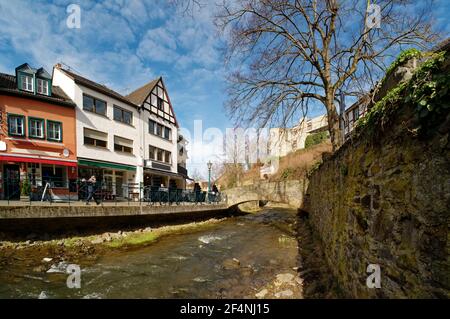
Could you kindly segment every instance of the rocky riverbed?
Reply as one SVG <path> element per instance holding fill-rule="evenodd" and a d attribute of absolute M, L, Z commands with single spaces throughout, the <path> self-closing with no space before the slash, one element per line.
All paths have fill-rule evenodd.
<path fill-rule="evenodd" d="M 39 238 L 33 235 L 24 240 L 3 240 L 0 246 L 0 297 L 11 298 L 81 298 L 85 297 L 116 298 L 281 298 L 335 297 L 333 283 L 322 263 L 321 250 L 310 234 L 306 223 L 300 222 L 293 210 L 271 208 L 256 214 L 219 220 L 214 219 L 199 223 L 103 233 L 94 235 L 80 235 L 63 238 Z M 64 268 L 71 264 L 78 264 L 82 270 L 82 289 L 68 289 L 65 282 L 67 275 Z"/>

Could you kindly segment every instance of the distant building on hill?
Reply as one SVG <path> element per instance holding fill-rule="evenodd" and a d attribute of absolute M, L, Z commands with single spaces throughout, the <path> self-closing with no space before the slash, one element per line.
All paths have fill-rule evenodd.
<path fill-rule="evenodd" d="M 270 129 L 270 133 L 268 145 L 268 155 L 271 157 L 282 157 L 297 150 L 305 148 L 305 143 L 307 136 L 316 133 L 327 130 L 328 126 L 327 115 L 322 115 L 311 119 L 305 118 L 301 119 L 299 124 L 291 128 L 274 128 Z"/>

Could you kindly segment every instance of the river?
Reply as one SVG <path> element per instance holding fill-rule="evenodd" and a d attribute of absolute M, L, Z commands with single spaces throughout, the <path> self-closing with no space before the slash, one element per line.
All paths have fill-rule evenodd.
<path fill-rule="evenodd" d="M 302 279 L 298 277 L 298 245 L 295 235 L 296 213 L 292 210 L 271 208 L 259 213 L 229 218 L 206 229 L 165 236 L 150 245 L 126 250 L 111 250 L 96 257 L 94 263 L 92 257 L 75 260 L 66 260 L 60 264 L 49 265 L 45 269 L 25 262 L 0 266 L 0 298 L 202 298 L 302 298 Z M 67 276 L 65 269 L 67 265 L 76 262 L 81 268 L 81 289 L 69 289 L 66 284 Z"/>

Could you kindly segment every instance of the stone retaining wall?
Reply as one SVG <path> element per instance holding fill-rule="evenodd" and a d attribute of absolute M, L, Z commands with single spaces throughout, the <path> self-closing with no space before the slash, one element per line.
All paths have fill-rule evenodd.
<path fill-rule="evenodd" d="M 420 139 L 413 129 L 418 126 L 413 106 L 402 105 L 395 114 L 395 119 L 376 141 L 365 138 L 347 142 L 334 156 L 326 160 L 311 176 L 304 209 L 309 213 L 311 224 L 323 242 L 327 262 L 346 295 L 350 297 L 386 297 L 391 298 L 450 297 L 449 230 L 450 202 L 450 114 L 439 123 L 434 136 Z M 378 264 L 381 268 L 381 289 L 370 289 L 366 287 L 367 269 L 368 264 Z"/>

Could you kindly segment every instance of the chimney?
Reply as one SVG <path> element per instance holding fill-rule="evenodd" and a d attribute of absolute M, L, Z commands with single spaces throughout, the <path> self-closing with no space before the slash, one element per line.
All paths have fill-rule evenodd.
<path fill-rule="evenodd" d="M 58 69 L 61 69 L 62 67 L 61 63 L 57 63 L 57 65 L 56 63 L 54 67 Z"/>

